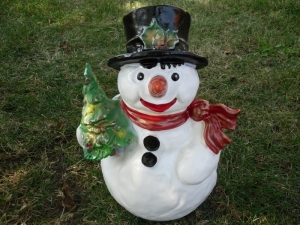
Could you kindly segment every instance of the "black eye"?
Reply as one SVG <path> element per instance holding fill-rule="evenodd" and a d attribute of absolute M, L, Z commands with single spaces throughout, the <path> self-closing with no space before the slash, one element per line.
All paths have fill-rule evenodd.
<path fill-rule="evenodd" d="M 179 80 L 179 74 L 175 73 L 173 73 L 171 77 L 173 81 L 175 81 Z"/>
<path fill-rule="evenodd" d="M 138 72 L 137 79 L 139 80 L 143 80 L 144 78 L 144 74 L 140 72 L 139 74 Z"/>

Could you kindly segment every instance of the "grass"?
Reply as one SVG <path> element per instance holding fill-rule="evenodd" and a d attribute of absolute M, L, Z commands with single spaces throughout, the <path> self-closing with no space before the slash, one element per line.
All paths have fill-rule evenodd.
<path fill-rule="evenodd" d="M 217 186 L 207 200 L 194 212 L 179 220 L 168 222 L 150 222 L 133 216 L 116 203 L 107 190 L 98 163 L 83 160 L 81 148 L 77 144 L 75 131 L 80 121 L 82 102 L 83 71 L 85 63 L 89 62 L 109 97 L 118 93 L 116 81 L 117 73 L 106 65 L 108 59 L 125 51 L 125 37 L 123 33 L 122 16 L 136 7 L 163 3 L 160 1 L 153 1 L 63 0 L 2 0 L 0 4 L 0 151 L 1 178 L 0 183 L 0 224 L 179 224 L 298 224 L 300 220 L 300 170 L 299 133 L 300 103 L 299 96 L 300 80 L 299 76 L 300 66 L 300 2 L 291 0 L 223 0 L 200 0 L 164 1 L 164 3 L 178 6 L 190 12 L 192 19 L 189 42 L 190 50 L 209 59 L 209 66 L 199 71 L 201 83 L 198 96 L 208 100 L 213 103 L 221 102 L 231 107 L 238 107 L 242 110 L 236 131 L 228 132 L 234 142 L 224 149 L 218 169 L 219 176 Z"/>

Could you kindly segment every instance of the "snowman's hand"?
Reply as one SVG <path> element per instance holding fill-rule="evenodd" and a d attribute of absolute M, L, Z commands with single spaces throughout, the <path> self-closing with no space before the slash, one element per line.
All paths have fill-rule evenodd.
<path fill-rule="evenodd" d="M 216 154 L 211 151 L 207 146 L 202 145 L 200 146 L 190 146 L 186 149 L 181 152 L 180 159 L 177 165 L 177 172 L 178 176 L 182 183 L 191 185 L 195 185 L 200 183 L 207 179 L 217 168 L 219 160 L 220 154 Z"/>
<path fill-rule="evenodd" d="M 80 130 L 80 125 L 79 125 L 76 131 L 76 134 L 77 140 L 79 144 L 83 149 L 84 146 L 84 142 L 82 137 L 81 128 Z"/>
<path fill-rule="evenodd" d="M 122 154 L 125 148 L 116 148 L 118 149 L 114 149 L 111 153 L 110 156 L 116 156 Z"/>

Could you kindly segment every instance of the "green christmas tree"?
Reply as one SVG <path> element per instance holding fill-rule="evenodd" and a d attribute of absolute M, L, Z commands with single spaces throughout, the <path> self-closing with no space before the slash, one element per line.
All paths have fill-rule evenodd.
<path fill-rule="evenodd" d="M 105 93 L 101 88 L 97 79 L 94 75 L 89 64 L 86 64 L 84 75 L 85 77 L 85 83 L 83 88 L 84 102 L 82 113 L 81 125 L 80 127 L 84 145 L 83 149 L 84 153 L 84 158 L 87 159 L 98 161 L 112 154 L 115 149 L 126 147 L 134 141 L 135 137 L 135 132 L 132 126 L 132 123 L 123 111 L 120 104 L 120 100 L 112 100 L 106 97 Z"/>

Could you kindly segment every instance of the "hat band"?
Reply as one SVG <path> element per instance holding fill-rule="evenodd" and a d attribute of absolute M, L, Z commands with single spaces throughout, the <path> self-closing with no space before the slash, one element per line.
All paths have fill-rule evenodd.
<path fill-rule="evenodd" d="M 145 48 L 145 47 L 142 41 L 139 37 L 140 36 L 137 36 L 127 42 L 126 47 L 126 52 L 129 53 L 134 53 L 143 51 L 148 50 L 160 50 L 162 49 L 148 48 L 150 49 Z M 180 38 L 179 37 L 179 42 L 176 44 L 174 49 L 169 49 L 172 50 L 187 51 L 189 50 L 189 46 L 187 42 Z"/>

